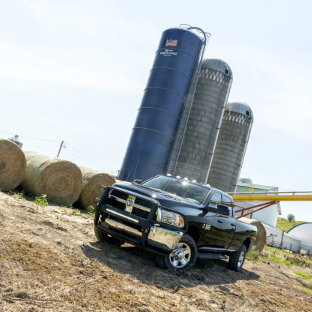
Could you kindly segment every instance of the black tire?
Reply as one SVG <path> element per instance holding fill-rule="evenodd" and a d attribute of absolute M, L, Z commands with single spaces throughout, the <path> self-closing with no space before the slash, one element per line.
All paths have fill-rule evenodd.
<path fill-rule="evenodd" d="M 193 238 L 189 234 L 183 235 L 178 244 L 177 248 L 167 255 L 157 255 L 156 260 L 160 268 L 165 269 L 171 269 L 179 271 L 185 271 L 195 264 L 197 257 L 197 248 L 196 243 Z"/>
<path fill-rule="evenodd" d="M 236 252 L 230 256 L 229 261 L 229 267 L 230 269 L 235 271 L 238 272 L 241 270 L 244 263 L 247 250 L 245 245 L 242 245 L 237 252 Z"/>
<path fill-rule="evenodd" d="M 103 232 L 95 225 L 94 226 L 94 230 L 96 238 L 101 242 L 105 243 L 109 243 L 114 245 L 120 247 L 124 242 L 116 238 L 110 236 Z"/>

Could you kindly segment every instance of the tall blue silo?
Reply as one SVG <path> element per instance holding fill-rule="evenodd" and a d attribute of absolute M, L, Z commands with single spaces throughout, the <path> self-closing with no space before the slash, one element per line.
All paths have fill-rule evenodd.
<path fill-rule="evenodd" d="M 177 133 L 188 93 L 197 68 L 203 55 L 207 38 L 207 34 L 200 29 L 195 27 L 168 28 L 162 34 L 155 58 L 139 110 L 118 177 L 121 180 L 132 181 L 136 179 L 146 180 L 155 175 L 160 174 L 166 171 L 173 144 Z"/>

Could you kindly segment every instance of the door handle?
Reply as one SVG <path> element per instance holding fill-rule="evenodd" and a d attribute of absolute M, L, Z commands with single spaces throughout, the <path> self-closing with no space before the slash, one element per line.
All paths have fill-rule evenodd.
<path fill-rule="evenodd" d="M 223 221 L 222 220 L 218 220 L 218 223 L 223 223 Z"/>
<path fill-rule="evenodd" d="M 236 224 L 231 223 L 231 226 L 235 226 Z"/>

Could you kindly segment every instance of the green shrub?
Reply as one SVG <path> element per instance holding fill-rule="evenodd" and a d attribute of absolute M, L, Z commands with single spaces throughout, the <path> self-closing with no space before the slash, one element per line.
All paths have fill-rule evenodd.
<path fill-rule="evenodd" d="M 251 261 L 258 262 L 264 259 L 265 257 L 265 255 L 262 255 L 259 251 L 255 249 L 255 247 L 246 255 L 246 259 L 247 259 Z"/>
<path fill-rule="evenodd" d="M 290 266 L 292 265 L 292 263 L 286 260 L 276 256 L 274 253 L 272 253 L 269 255 L 269 259 L 273 260 L 276 263 L 282 263 L 287 265 Z"/>
<path fill-rule="evenodd" d="M 88 213 L 86 214 L 93 216 L 95 212 L 95 208 L 94 207 L 90 205 L 91 206 L 89 206 L 84 210 Z"/>
<path fill-rule="evenodd" d="M 299 275 L 308 279 L 311 279 L 312 278 L 312 274 L 307 273 L 300 271 L 292 271 L 296 274 Z"/>
<path fill-rule="evenodd" d="M 300 285 L 296 285 L 294 286 L 310 294 L 312 294 L 312 290 L 308 288 L 304 287 Z"/>
<path fill-rule="evenodd" d="M 44 195 L 36 197 L 35 198 L 34 202 L 39 205 L 42 206 L 47 206 L 48 204 L 48 202 L 46 198 L 47 195 L 42 194 Z"/>
<path fill-rule="evenodd" d="M 19 199 L 26 198 L 25 194 L 25 190 L 21 190 L 23 191 L 19 193 L 14 193 L 14 198 Z"/>
<path fill-rule="evenodd" d="M 80 211 L 77 209 L 72 209 L 72 213 L 74 214 L 81 215 Z"/>

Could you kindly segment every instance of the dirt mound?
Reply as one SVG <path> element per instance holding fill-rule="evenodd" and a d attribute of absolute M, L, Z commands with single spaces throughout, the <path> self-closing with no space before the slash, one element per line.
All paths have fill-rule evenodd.
<path fill-rule="evenodd" d="M 41 207 L 32 202 L 13 196 L 9 196 L 0 192 L 0 226 L 1 230 L 0 249 L 0 311 L 124 311 L 290 311 L 312 311 L 312 296 L 299 288 L 298 275 L 293 274 L 293 270 L 303 270 L 308 273 L 312 273 L 311 268 L 292 267 L 268 260 L 264 263 L 246 261 L 243 270 L 239 273 L 229 270 L 226 261 L 201 260 L 190 271 L 178 273 L 159 269 L 156 265 L 154 254 L 128 244 L 118 247 L 97 242 L 93 232 L 93 218 L 85 214 L 78 215 L 79 211 L 57 206 Z"/>

